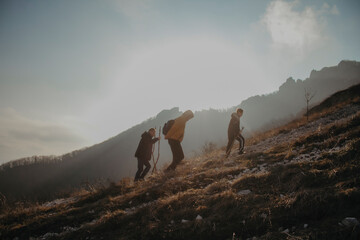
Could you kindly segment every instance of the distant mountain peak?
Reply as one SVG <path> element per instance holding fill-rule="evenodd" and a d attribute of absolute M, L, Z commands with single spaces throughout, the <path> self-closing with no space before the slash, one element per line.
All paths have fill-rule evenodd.
<path fill-rule="evenodd" d="M 164 118 L 171 117 L 175 115 L 180 113 L 179 108 L 180 107 L 175 107 L 171 109 L 166 109 L 161 111 L 161 112 L 157 114 L 156 118 L 162 118 L 160 119 Z"/>
<path fill-rule="evenodd" d="M 338 67 L 342 68 L 345 67 L 350 67 L 348 66 L 352 67 L 352 66 L 356 67 L 360 66 L 360 62 L 359 62 L 352 60 L 342 60 L 338 65 Z"/>
<path fill-rule="evenodd" d="M 34 195 L 42 193 L 45 188 L 48 196 L 62 189 L 80 186 L 84 180 L 91 181 L 98 179 L 112 179 L 117 180 L 123 177 L 135 175 L 136 161 L 134 156 L 141 134 L 151 127 L 161 126 L 169 120 L 182 115 L 178 106 L 163 110 L 153 117 L 103 142 L 90 147 L 85 150 L 76 151 L 69 154 L 62 155 L 60 160 L 47 156 L 32 162 L 32 158 L 10 163 L 13 166 L 20 166 L 11 170 L 0 171 L 0 192 L 5 195 L 12 194 L 17 197 Z M 253 96 L 241 102 L 240 107 L 244 109 L 244 114 L 240 124 L 245 127 L 244 137 L 248 137 L 257 132 L 272 129 L 292 120 L 297 116 L 302 115 L 306 105 L 304 98 L 304 89 L 312 94 L 316 93 L 309 106 L 311 107 L 328 97 L 334 93 L 360 83 L 360 62 L 344 60 L 336 66 L 326 67 L 319 71 L 312 71 L 310 78 L 295 81 L 291 76 L 282 84 L 279 90 L 268 94 Z M 202 151 L 204 144 L 211 142 L 222 147 L 227 141 L 227 131 L 229 118 L 235 107 L 223 111 L 210 109 L 197 112 L 196 117 L 187 124 L 185 138 L 183 145 L 184 153 L 187 157 Z M 171 160 L 170 146 L 162 139 L 161 144 L 161 155 L 158 166 L 167 163 Z"/>

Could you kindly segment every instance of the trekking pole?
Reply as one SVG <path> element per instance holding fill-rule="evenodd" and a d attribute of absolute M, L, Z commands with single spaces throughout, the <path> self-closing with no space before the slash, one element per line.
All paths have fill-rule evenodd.
<path fill-rule="evenodd" d="M 161 129 L 161 125 L 159 128 L 159 134 L 158 149 L 158 154 L 156 162 L 155 161 L 152 173 L 157 172 L 156 163 L 157 165 L 160 155 L 160 143 Z"/>
<path fill-rule="evenodd" d="M 154 153 L 154 146 L 152 146 L 152 151 L 151 155 L 153 162 L 154 165 L 155 163 L 154 156 L 153 151 Z"/>
<path fill-rule="evenodd" d="M 155 148 L 154 143 L 152 146 L 152 150 L 151 155 L 153 162 L 154 165 L 155 163 L 154 156 L 154 152 Z M 156 130 L 156 127 L 155 128 Z"/>

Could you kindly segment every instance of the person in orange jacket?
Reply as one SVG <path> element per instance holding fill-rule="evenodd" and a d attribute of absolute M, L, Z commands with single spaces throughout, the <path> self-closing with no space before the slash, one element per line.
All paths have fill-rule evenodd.
<path fill-rule="evenodd" d="M 191 110 L 187 110 L 179 117 L 175 119 L 173 124 L 165 136 L 165 139 L 167 139 L 171 149 L 173 155 L 173 159 L 171 164 L 170 165 L 166 170 L 167 171 L 171 170 L 175 170 L 176 167 L 184 157 L 184 154 L 181 145 L 181 143 L 184 137 L 186 122 L 194 117 L 194 115 L 192 111 Z"/>

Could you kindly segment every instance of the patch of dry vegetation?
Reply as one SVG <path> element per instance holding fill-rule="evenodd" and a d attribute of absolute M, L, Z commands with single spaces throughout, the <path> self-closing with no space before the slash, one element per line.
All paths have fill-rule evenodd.
<path fill-rule="evenodd" d="M 43 237 L 47 232 L 50 239 L 244 239 L 256 236 L 259 239 L 355 239 L 359 237 L 359 229 L 339 226 L 338 222 L 349 216 L 360 218 L 360 154 L 360 113 L 341 122 L 335 123 L 285 143 L 273 143 L 273 147 L 264 152 L 253 152 L 225 159 L 223 149 L 217 149 L 203 156 L 183 161 L 176 171 L 166 174 L 160 172 L 149 177 L 146 181 L 135 183 L 130 179 L 125 179 L 106 188 L 99 189 L 91 193 L 83 193 L 72 197 L 72 201 L 52 206 L 36 205 L 5 210 L 0 217 L 0 231 L 2 239 Z M 301 124 L 307 124 L 301 121 L 255 137 L 247 146 L 273 135 L 288 133 Z M 317 159 L 295 162 L 290 161 L 302 154 L 308 154 L 310 158 L 314 148 L 321 149 L 321 154 Z"/>

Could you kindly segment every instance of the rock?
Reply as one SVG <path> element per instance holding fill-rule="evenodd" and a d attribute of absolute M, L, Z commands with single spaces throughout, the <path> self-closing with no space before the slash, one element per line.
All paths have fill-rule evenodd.
<path fill-rule="evenodd" d="M 197 215 L 196 220 L 199 221 L 203 220 L 203 218 L 199 215 Z"/>
<path fill-rule="evenodd" d="M 188 223 L 190 221 L 188 220 L 183 219 L 182 218 L 181 223 Z"/>
<path fill-rule="evenodd" d="M 97 219 L 93 219 L 89 224 L 91 225 L 96 224 L 98 220 Z"/>
<path fill-rule="evenodd" d="M 345 217 L 347 218 L 343 219 L 341 223 L 343 223 L 341 224 L 347 227 L 351 227 L 359 225 L 359 221 L 355 218 L 353 217 Z"/>
<path fill-rule="evenodd" d="M 308 228 L 308 224 L 304 224 L 304 229 L 307 229 Z"/>
<path fill-rule="evenodd" d="M 249 190 L 242 190 L 237 193 L 239 195 L 247 195 L 251 193 L 251 191 Z"/>
<path fill-rule="evenodd" d="M 64 229 L 63 230 L 66 232 L 73 232 L 78 230 L 78 228 L 70 227 L 71 226 L 66 226 L 62 228 Z"/>
<path fill-rule="evenodd" d="M 283 233 L 289 233 L 290 232 L 289 229 L 285 229 L 285 230 L 281 232 Z"/>
<path fill-rule="evenodd" d="M 46 239 L 52 237 L 56 237 L 60 235 L 57 233 L 47 233 L 41 237 L 43 238 L 41 239 Z"/>

